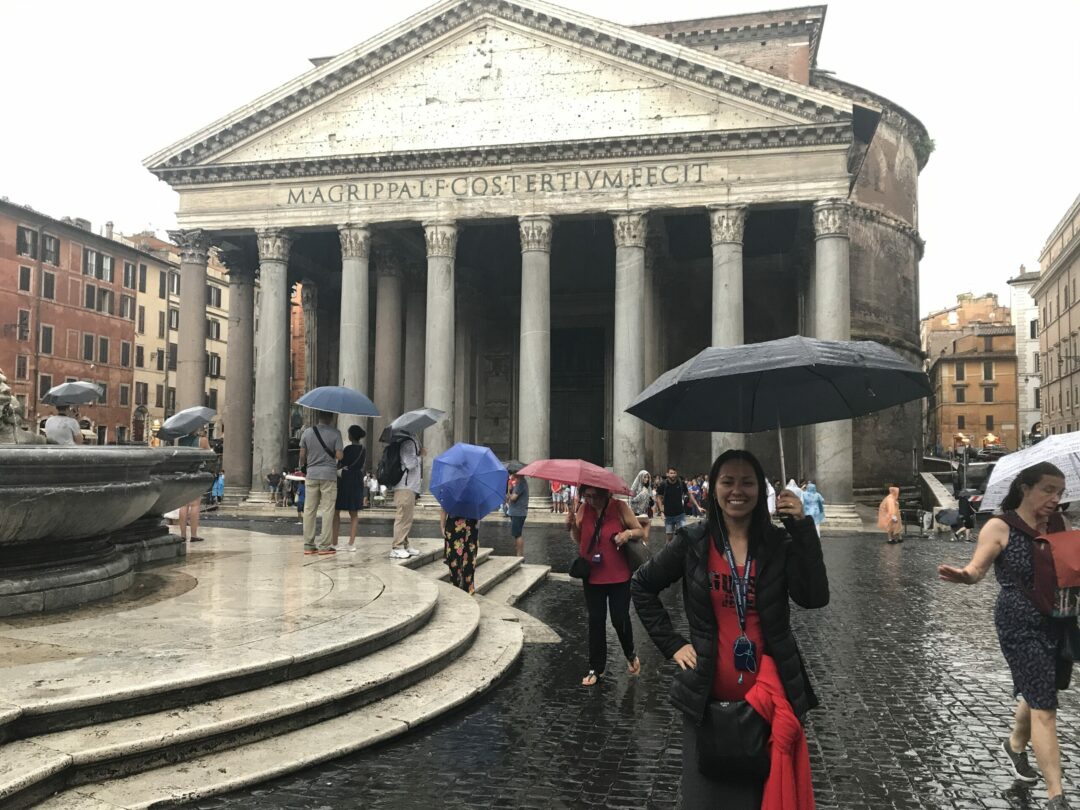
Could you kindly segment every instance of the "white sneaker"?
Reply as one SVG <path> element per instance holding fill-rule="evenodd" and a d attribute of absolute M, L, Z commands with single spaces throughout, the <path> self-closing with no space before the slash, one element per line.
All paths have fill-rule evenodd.
<path fill-rule="evenodd" d="M 395 548 L 390 551 L 390 557 L 397 559 L 407 559 L 411 556 L 407 550 L 402 548 Z"/>
<path fill-rule="evenodd" d="M 345 550 L 349 552 L 356 552 L 357 548 L 355 544 L 351 545 L 349 545 L 345 546 Z"/>
<path fill-rule="evenodd" d="M 405 550 L 409 556 L 419 556 L 421 553 L 421 551 L 417 549 L 412 547 L 405 548 Z"/>

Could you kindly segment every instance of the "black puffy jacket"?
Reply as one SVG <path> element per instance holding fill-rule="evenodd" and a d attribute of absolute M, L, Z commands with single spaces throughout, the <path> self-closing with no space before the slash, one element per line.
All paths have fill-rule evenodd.
<path fill-rule="evenodd" d="M 672 703 L 697 723 L 702 719 L 714 679 L 719 635 L 708 582 L 708 543 L 711 539 L 705 522 L 679 530 L 668 545 L 635 573 L 630 584 L 635 608 L 647 632 L 667 659 L 685 644 L 692 643 L 697 655 L 696 669 L 676 670 L 671 690 Z M 829 586 L 820 543 L 812 518 L 786 522 L 787 530 L 770 525 L 757 543 L 752 540 L 751 552 L 757 562 L 755 600 L 765 642 L 764 652 L 775 659 L 787 696 L 796 714 L 801 718 L 818 704 L 791 629 L 789 598 L 804 608 L 819 608 L 829 604 Z M 691 635 L 690 643 L 675 630 L 659 596 L 660 592 L 682 578 L 683 599 Z"/>

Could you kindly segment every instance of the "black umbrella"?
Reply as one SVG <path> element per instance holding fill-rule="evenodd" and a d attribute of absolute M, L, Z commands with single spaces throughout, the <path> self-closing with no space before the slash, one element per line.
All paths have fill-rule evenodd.
<path fill-rule="evenodd" d="M 930 395 L 932 389 L 926 374 L 889 349 L 872 341 L 825 341 L 797 336 L 760 343 L 722 348 L 710 347 L 676 368 L 665 373 L 640 394 L 626 411 L 661 429 L 745 433 L 849 419 Z"/>

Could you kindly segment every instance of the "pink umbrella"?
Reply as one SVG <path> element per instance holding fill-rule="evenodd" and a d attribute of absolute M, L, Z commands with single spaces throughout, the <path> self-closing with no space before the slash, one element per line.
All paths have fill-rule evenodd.
<path fill-rule="evenodd" d="M 583 486 L 593 486 L 609 490 L 613 494 L 630 494 L 629 486 L 622 478 L 603 468 L 580 459 L 543 459 L 527 465 L 519 471 L 517 475 L 558 481 Z"/>

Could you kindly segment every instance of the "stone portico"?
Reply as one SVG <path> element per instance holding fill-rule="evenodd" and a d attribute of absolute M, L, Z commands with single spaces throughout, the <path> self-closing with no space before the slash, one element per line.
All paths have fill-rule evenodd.
<path fill-rule="evenodd" d="M 294 282 L 317 288 L 318 335 L 307 367 L 314 383 L 351 385 L 367 392 L 387 416 L 424 403 L 451 415 L 424 436 L 429 461 L 457 440 L 486 444 L 502 457 L 579 456 L 612 467 L 628 481 L 642 467 L 705 471 L 717 451 L 744 443 L 778 473 L 775 437 L 658 432 L 622 411 L 649 381 L 708 345 L 736 345 L 803 333 L 829 339 L 871 338 L 918 358 L 916 175 L 926 159 L 926 132 L 910 114 L 878 96 L 813 70 L 824 10 L 819 7 L 633 29 L 529 0 L 446 0 L 334 58 L 321 60 L 305 75 L 147 159 L 147 167 L 179 191 L 185 274 L 205 272 L 205 242 L 221 245 L 233 277 L 229 367 L 256 369 L 231 381 L 226 410 L 226 469 L 251 471 L 229 482 L 260 496 L 263 476 L 284 463 L 289 432 L 289 298 Z M 815 479 L 839 519 L 856 486 L 878 486 L 909 475 L 920 415 L 913 405 L 861 420 L 786 432 L 788 470 Z M 801 47 L 806 58 L 776 66 L 743 58 L 748 35 L 773 50 Z M 180 360 L 202 343 L 205 320 L 184 316 L 197 302 L 182 306 Z M 257 272 L 260 292 L 257 335 L 250 288 Z"/>

